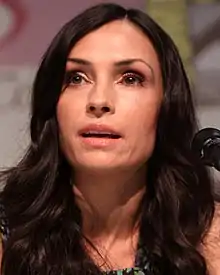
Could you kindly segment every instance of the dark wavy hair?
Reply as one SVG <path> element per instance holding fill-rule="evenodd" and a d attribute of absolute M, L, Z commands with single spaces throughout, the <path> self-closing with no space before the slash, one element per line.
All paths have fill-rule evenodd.
<path fill-rule="evenodd" d="M 4 248 L 2 264 L 2 275 L 52 275 L 101 274 L 101 268 L 94 263 L 87 253 L 83 244 L 86 240 L 81 230 L 82 219 L 80 210 L 77 206 L 70 183 L 71 169 L 60 149 L 56 116 L 56 106 L 60 95 L 65 74 L 66 61 L 70 51 L 79 40 L 87 34 L 114 20 L 128 20 L 142 30 L 143 34 L 149 38 L 157 53 L 160 63 L 163 78 L 164 96 L 159 118 L 155 149 L 149 163 L 149 168 L 146 177 L 147 191 L 140 205 L 139 218 L 141 246 L 148 256 L 149 262 L 152 269 L 152 274 L 186 275 L 203 275 L 208 274 L 206 262 L 198 248 L 211 224 L 214 212 L 214 203 L 211 187 L 211 180 L 207 171 L 197 158 L 191 153 L 190 147 L 192 139 L 197 129 L 197 124 L 192 97 L 187 77 L 178 51 L 171 38 L 145 13 L 134 9 L 126 9 L 118 5 L 109 3 L 97 5 L 86 10 L 63 26 L 54 39 L 43 57 L 33 85 L 30 131 L 31 141 L 26 153 L 18 164 L 1 174 L 1 179 L 5 185 L 1 195 L 1 201 L 4 205 L 10 231 L 10 236 Z"/>

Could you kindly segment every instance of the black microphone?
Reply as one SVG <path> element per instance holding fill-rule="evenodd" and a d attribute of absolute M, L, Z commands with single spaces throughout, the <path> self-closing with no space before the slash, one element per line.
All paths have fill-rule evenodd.
<path fill-rule="evenodd" d="M 201 130 L 194 136 L 192 143 L 192 149 L 196 154 L 197 156 L 201 158 L 202 161 L 205 165 L 213 167 L 219 171 L 220 171 L 220 130 L 213 128 L 205 128 Z"/>

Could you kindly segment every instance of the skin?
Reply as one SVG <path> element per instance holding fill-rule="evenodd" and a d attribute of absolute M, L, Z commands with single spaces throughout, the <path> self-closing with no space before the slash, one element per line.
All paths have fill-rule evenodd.
<path fill-rule="evenodd" d="M 162 79 L 158 57 L 150 41 L 137 27 L 125 20 L 120 20 L 109 23 L 82 38 L 71 50 L 66 66 L 67 76 L 69 71 L 73 71 L 70 85 L 66 87 L 60 97 L 57 107 L 57 116 L 59 127 L 61 145 L 64 153 L 74 168 L 74 190 L 78 204 L 81 209 L 84 223 L 83 232 L 98 248 L 105 259 L 107 254 L 113 268 L 120 268 L 132 266 L 134 261 L 134 251 L 137 243 L 138 233 L 133 224 L 138 205 L 145 191 L 145 177 L 147 168 L 146 164 L 151 155 L 154 148 L 158 116 L 163 97 Z M 90 123 L 107 125 L 112 127 L 122 135 L 121 139 L 111 146 L 96 148 L 84 144 L 78 134 L 79 130 Z M 108 111 L 100 109 L 107 107 Z M 137 61 L 131 62 L 134 58 Z"/>

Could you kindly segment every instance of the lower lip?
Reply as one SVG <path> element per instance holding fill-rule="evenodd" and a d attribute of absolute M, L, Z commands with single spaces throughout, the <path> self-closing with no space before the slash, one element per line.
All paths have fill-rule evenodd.
<path fill-rule="evenodd" d="M 93 147 L 97 148 L 101 148 L 106 147 L 117 144 L 121 139 L 121 138 L 114 139 L 108 138 L 87 138 L 81 137 L 82 142 Z"/>

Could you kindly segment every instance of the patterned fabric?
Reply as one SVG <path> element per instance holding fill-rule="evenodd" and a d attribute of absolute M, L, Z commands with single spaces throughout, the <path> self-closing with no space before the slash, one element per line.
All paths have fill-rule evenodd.
<path fill-rule="evenodd" d="M 4 246 L 4 245 L 7 240 L 9 236 L 9 231 L 7 221 L 5 214 L 4 208 L 2 204 L 0 204 L 0 234 L 3 246 Z"/>
<path fill-rule="evenodd" d="M 146 275 L 147 270 L 142 269 L 137 267 L 133 268 L 128 268 L 120 270 L 111 271 L 107 272 L 103 272 L 103 274 L 110 275 Z"/>

